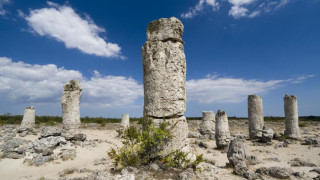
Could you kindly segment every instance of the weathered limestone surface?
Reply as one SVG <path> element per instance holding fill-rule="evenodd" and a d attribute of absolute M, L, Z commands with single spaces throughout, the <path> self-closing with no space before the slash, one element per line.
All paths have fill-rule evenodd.
<path fill-rule="evenodd" d="M 77 130 L 79 129 L 81 124 L 80 119 L 80 107 L 81 91 L 82 91 L 81 87 L 80 82 L 79 80 L 71 80 L 66 84 L 64 85 L 64 89 L 61 100 L 62 108 L 62 121 L 63 129 L 68 131 L 69 130 Z"/>
<path fill-rule="evenodd" d="M 174 17 L 170 17 L 172 18 L 163 18 L 150 22 L 147 28 L 147 41 L 160 41 L 173 40 L 178 41 L 183 43 L 182 38 L 184 27 L 180 20 Z"/>
<path fill-rule="evenodd" d="M 149 116 L 154 117 L 176 117 L 183 116 L 186 108 L 186 92 L 185 88 L 186 82 L 186 63 L 183 44 L 179 41 L 173 40 L 174 39 L 180 39 L 183 32 L 183 26 L 179 19 L 172 17 L 168 19 L 165 18 L 153 21 L 148 25 L 147 32 L 148 40 L 142 48 L 142 56 L 144 76 L 144 113 Z M 169 30 L 171 28 L 175 29 Z"/>
<path fill-rule="evenodd" d="M 228 148 L 230 140 L 230 133 L 229 129 L 228 120 L 227 114 L 223 111 L 223 112 L 219 110 L 218 111 L 216 115 L 215 133 L 216 143 L 218 149 L 224 149 Z"/>
<path fill-rule="evenodd" d="M 188 133 L 188 124 L 186 119 L 185 116 L 184 116 L 177 118 L 165 119 L 165 121 L 169 123 L 172 126 L 168 128 L 173 128 L 169 130 L 171 130 L 173 138 L 172 139 L 166 146 L 165 150 L 163 150 L 162 154 L 165 155 L 172 153 L 177 150 L 182 149 L 188 146 L 188 139 L 187 141 Z M 152 120 L 155 125 L 159 125 L 162 121 L 163 123 L 163 119 L 152 119 Z"/>
<path fill-rule="evenodd" d="M 202 121 L 200 125 L 199 130 L 202 135 L 214 135 L 215 131 L 215 116 L 213 111 L 203 111 L 202 114 Z"/>
<path fill-rule="evenodd" d="M 263 107 L 262 102 L 262 98 L 256 95 L 249 95 L 248 98 L 248 111 L 249 129 L 249 135 L 250 139 L 252 139 L 261 138 L 262 136 L 261 130 L 262 130 L 264 124 Z"/>
<path fill-rule="evenodd" d="M 121 126 L 124 127 L 128 127 L 130 125 L 129 122 L 129 114 L 122 114 Z"/>
<path fill-rule="evenodd" d="M 285 120 L 285 130 L 284 134 L 289 137 L 291 138 L 300 139 L 301 137 L 300 131 L 299 129 L 298 110 L 297 101 L 297 97 L 295 96 L 286 94 L 284 98 L 284 102 Z"/>
<path fill-rule="evenodd" d="M 188 149 L 188 143 L 187 139 L 188 135 L 188 125 L 184 114 L 186 107 L 186 62 L 183 44 L 181 37 L 183 33 L 183 25 L 180 20 L 174 17 L 170 18 L 162 18 L 151 22 L 147 28 L 147 40 L 141 50 L 143 67 L 144 85 L 144 113 L 147 117 L 152 118 L 153 123 L 158 124 L 164 119 L 169 122 L 170 126 L 172 127 L 173 137 L 163 152 L 163 156 L 177 150 L 184 150 Z"/>
<path fill-rule="evenodd" d="M 234 167 L 238 165 L 242 166 L 247 167 L 247 162 L 246 164 L 248 157 L 248 147 L 243 140 L 237 139 L 233 139 L 235 140 L 231 140 L 227 154 L 227 157 L 229 161 L 230 166 Z"/>
<path fill-rule="evenodd" d="M 25 109 L 23 118 L 21 124 L 21 128 L 26 128 L 30 129 L 34 128 L 35 124 L 35 108 L 32 106 L 28 107 L 25 108 Z"/>

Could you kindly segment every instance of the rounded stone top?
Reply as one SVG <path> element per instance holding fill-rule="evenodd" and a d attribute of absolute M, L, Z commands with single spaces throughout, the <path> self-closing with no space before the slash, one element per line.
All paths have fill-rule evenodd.
<path fill-rule="evenodd" d="M 293 95 L 291 95 L 285 94 L 284 100 L 285 99 L 296 99 L 297 97 Z"/>
<path fill-rule="evenodd" d="M 248 95 L 248 99 L 261 99 L 261 97 L 257 95 L 253 94 L 252 95 Z"/>
<path fill-rule="evenodd" d="M 34 110 L 35 109 L 34 106 L 29 106 L 24 109 L 29 109 Z"/>
<path fill-rule="evenodd" d="M 81 90 L 79 91 L 83 90 L 81 88 L 80 80 L 70 80 L 69 82 L 64 85 L 64 91 L 70 91 Z"/>
<path fill-rule="evenodd" d="M 184 27 L 181 21 L 178 19 L 174 17 L 170 17 L 172 18 L 160 18 L 162 19 L 155 20 L 150 23 L 149 24 L 147 28 L 147 41 L 156 41 L 173 40 L 178 41 L 183 43 L 181 36 L 183 35 Z"/>

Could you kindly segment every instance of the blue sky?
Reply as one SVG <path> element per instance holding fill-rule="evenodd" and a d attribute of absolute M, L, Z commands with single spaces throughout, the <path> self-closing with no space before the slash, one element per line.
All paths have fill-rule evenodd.
<path fill-rule="evenodd" d="M 247 116 L 247 94 L 258 94 L 263 98 L 264 114 L 268 116 L 283 116 L 283 98 L 286 93 L 296 95 L 298 99 L 299 115 L 320 115 L 320 79 L 319 75 L 320 59 L 320 0 L 174 0 L 152 1 L 148 0 L 134 1 L 81 1 L 77 0 L 63 1 L 32 1 L 0 0 L 0 113 L 22 114 L 26 106 L 34 105 L 38 115 L 61 115 L 61 107 L 60 100 L 64 84 L 71 79 L 80 79 L 83 87 L 81 110 L 81 116 L 120 117 L 122 113 L 128 113 L 133 117 L 141 117 L 143 110 L 143 85 L 141 48 L 146 40 L 146 28 L 149 22 L 156 19 L 175 16 L 181 20 L 185 29 L 184 36 L 187 65 L 187 116 L 201 116 L 201 112 L 207 110 L 217 111 L 219 109 L 225 110 L 229 116 Z"/>

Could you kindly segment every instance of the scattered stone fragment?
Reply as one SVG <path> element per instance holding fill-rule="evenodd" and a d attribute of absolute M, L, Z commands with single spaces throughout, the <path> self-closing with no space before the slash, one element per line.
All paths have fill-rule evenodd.
<path fill-rule="evenodd" d="M 64 170 L 60 172 L 59 173 L 60 177 L 63 176 L 67 175 L 72 174 L 79 171 L 77 168 L 69 168 Z"/>
<path fill-rule="evenodd" d="M 259 140 L 262 136 L 261 131 L 264 125 L 263 107 L 262 102 L 262 98 L 256 95 L 249 95 L 248 98 L 248 115 L 249 131 L 249 135 L 250 139 L 255 139 L 259 138 Z"/>
<path fill-rule="evenodd" d="M 156 171 L 159 171 L 161 169 L 159 165 L 156 163 L 152 163 L 149 165 L 149 169 Z"/>
<path fill-rule="evenodd" d="M 45 151 L 49 152 L 51 151 L 47 149 L 54 149 L 54 148 L 62 143 L 66 143 L 66 139 L 60 136 L 51 136 L 37 140 L 33 143 L 33 149 L 38 153 L 43 153 Z"/>
<path fill-rule="evenodd" d="M 269 176 L 281 179 L 285 179 L 291 177 L 289 176 L 293 174 L 293 171 L 291 169 L 287 168 L 278 167 L 274 166 L 275 167 L 268 167 L 270 168 L 264 167 L 259 168 L 256 170 L 256 174 L 257 173 L 264 175 L 269 175 Z"/>
<path fill-rule="evenodd" d="M 199 147 L 207 149 L 208 148 L 208 144 L 202 141 L 200 141 L 198 145 L 199 145 Z"/>
<path fill-rule="evenodd" d="M 98 159 L 94 160 L 94 165 L 103 165 L 107 164 L 107 162 L 106 158 L 100 158 L 102 159 Z"/>
<path fill-rule="evenodd" d="M 304 145 L 312 145 L 314 147 L 320 147 L 320 141 L 314 138 L 307 138 L 303 140 L 301 144 Z"/>
<path fill-rule="evenodd" d="M 216 115 L 215 135 L 216 143 L 218 149 L 220 149 L 224 150 L 228 149 L 228 147 L 230 140 L 230 135 L 228 122 L 228 118 L 225 112 L 223 111 L 218 110 L 217 114 Z"/>
<path fill-rule="evenodd" d="M 295 96 L 286 94 L 284 98 L 284 102 L 285 118 L 285 133 L 284 131 L 285 136 L 290 137 L 288 138 L 300 139 L 301 137 L 300 131 L 299 129 L 298 110 L 297 101 L 297 97 Z"/>
<path fill-rule="evenodd" d="M 189 131 L 188 136 L 188 138 L 199 138 L 200 137 L 200 133 L 196 132 Z"/>
<path fill-rule="evenodd" d="M 47 162 L 54 160 L 54 157 L 52 155 L 48 156 L 44 156 L 41 154 L 34 154 L 33 158 L 31 159 L 25 159 L 25 161 L 23 162 L 30 164 L 28 165 L 33 165 L 37 166 L 45 164 Z"/>
<path fill-rule="evenodd" d="M 271 128 L 264 126 L 263 127 L 261 141 L 261 142 L 266 143 L 271 142 L 274 134 L 273 130 Z"/>
<path fill-rule="evenodd" d="M 298 158 L 295 158 L 290 161 L 289 162 L 290 165 L 294 167 L 314 167 L 318 166 L 316 164 L 304 161 Z"/>
<path fill-rule="evenodd" d="M 62 131 L 61 129 L 53 126 L 47 126 L 43 128 L 42 128 L 40 132 L 40 134 L 41 138 L 52 136 L 60 136 Z"/>

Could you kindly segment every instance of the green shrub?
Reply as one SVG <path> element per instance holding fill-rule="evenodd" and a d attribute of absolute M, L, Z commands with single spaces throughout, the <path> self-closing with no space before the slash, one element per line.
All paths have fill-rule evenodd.
<path fill-rule="evenodd" d="M 145 118 L 138 123 L 142 124 L 142 128 L 138 129 L 132 125 L 128 128 L 121 131 L 118 130 L 119 137 L 120 135 L 123 140 L 123 147 L 118 150 L 118 151 L 112 148 L 108 154 L 114 161 L 115 166 L 121 168 L 119 169 L 129 166 L 137 167 L 155 162 L 161 163 L 167 168 L 173 167 L 176 168 L 184 168 L 194 163 L 195 166 L 203 160 L 202 155 L 197 157 L 197 161 L 192 162 L 187 158 L 188 154 L 180 151 L 177 151 L 168 155 L 164 157 L 161 154 L 167 144 L 172 138 L 172 134 L 171 130 L 173 126 L 169 126 L 169 123 L 164 120 L 158 127 L 155 126 L 150 118 Z"/>
<path fill-rule="evenodd" d="M 306 123 L 304 122 L 300 122 L 299 125 L 299 127 L 306 127 Z"/>

